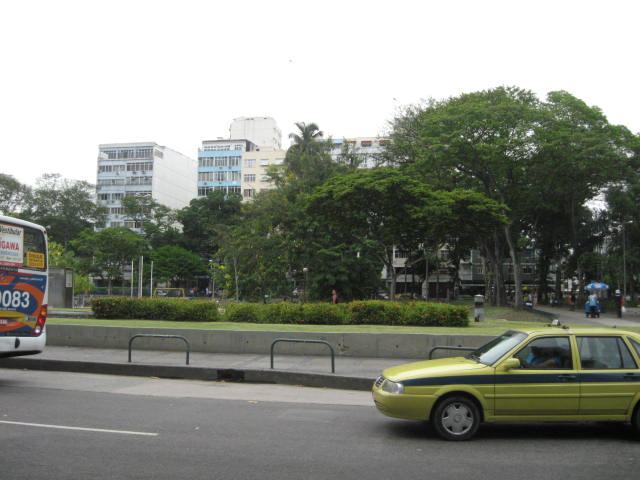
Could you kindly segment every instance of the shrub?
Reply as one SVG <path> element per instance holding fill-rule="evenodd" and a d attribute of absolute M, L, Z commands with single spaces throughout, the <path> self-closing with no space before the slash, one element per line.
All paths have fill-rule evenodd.
<path fill-rule="evenodd" d="M 438 326 L 461 327 L 468 326 L 468 311 L 466 307 L 435 303 L 421 302 L 410 302 L 405 307 L 403 314 L 403 324 L 407 325 L 424 326 Z"/>
<path fill-rule="evenodd" d="M 260 304 L 244 303 L 230 303 L 225 305 L 224 320 L 230 322 L 238 322 L 259 323 L 259 318 L 257 312 L 257 306 Z"/>
<path fill-rule="evenodd" d="M 354 324 L 396 325 L 401 324 L 402 316 L 402 308 L 401 304 L 396 302 L 376 301 L 358 301 L 345 304 L 349 318 L 349 323 Z"/>
<path fill-rule="evenodd" d="M 146 319 L 180 321 L 217 321 L 219 317 L 217 303 L 208 301 L 204 301 L 181 299 L 158 299 L 118 297 L 95 298 L 92 302 L 92 309 L 95 317 L 103 319 Z"/>
<path fill-rule="evenodd" d="M 302 323 L 318 325 L 339 325 L 345 323 L 345 317 L 344 310 L 332 304 L 320 303 L 309 303 L 303 305 L 302 314 L 297 323 Z"/>
<path fill-rule="evenodd" d="M 334 325 L 347 324 L 435 326 L 463 327 L 469 325 L 467 307 L 446 304 L 422 302 L 357 301 L 352 303 L 334 305 L 329 303 L 276 303 L 272 304 L 250 303 L 228 303 L 225 308 L 224 319 L 229 322 Z M 105 319 L 126 318 L 184 321 L 216 321 L 220 319 L 216 302 L 182 299 L 139 299 L 123 297 L 107 297 L 93 300 L 92 305 L 95 317 Z"/>

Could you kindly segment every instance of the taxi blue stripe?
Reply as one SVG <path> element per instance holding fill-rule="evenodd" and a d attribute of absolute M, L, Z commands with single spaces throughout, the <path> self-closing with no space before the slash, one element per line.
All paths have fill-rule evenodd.
<path fill-rule="evenodd" d="M 558 383 L 574 383 L 578 382 L 585 383 L 630 382 L 640 382 L 640 374 L 635 374 L 632 372 L 598 373 L 577 373 L 569 371 L 558 371 L 553 373 L 535 374 L 478 375 L 431 377 L 405 380 L 400 381 L 405 387 L 449 385 L 455 384 L 462 385 L 512 384 Z"/>

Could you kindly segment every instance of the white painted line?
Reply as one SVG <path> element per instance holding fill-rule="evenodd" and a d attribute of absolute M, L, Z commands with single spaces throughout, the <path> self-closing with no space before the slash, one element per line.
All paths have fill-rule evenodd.
<path fill-rule="evenodd" d="M 69 430 L 105 433 L 109 433 L 129 435 L 150 436 L 158 436 L 158 433 L 141 432 L 120 430 L 114 430 L 94 428 L 89 428 L 70 426 L 54 425 L 31 423 L 8 421 L 4 421 L 0 420 L 0 423 L 5 424 L 45 428 Z"/>

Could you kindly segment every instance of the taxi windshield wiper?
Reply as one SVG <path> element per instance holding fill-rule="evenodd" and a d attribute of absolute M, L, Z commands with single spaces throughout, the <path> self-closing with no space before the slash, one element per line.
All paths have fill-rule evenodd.
<path fill-rule="evenodd" d="M 482 363 L 479 356 L 474 353 L 476 352 L 473 352 L 469 354 L 468 353 L 467 358 L 468 358 L 473 360 L 479 363 Z"/>

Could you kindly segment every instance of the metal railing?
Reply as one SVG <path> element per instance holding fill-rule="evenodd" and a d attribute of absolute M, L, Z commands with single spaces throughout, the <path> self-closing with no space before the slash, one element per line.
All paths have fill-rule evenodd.
<path fill-rule="evenodd" d="M 274 350 L 275 344 L 280 342 L 301 343 L 306 343 L 323 344 L 329 347 L 331 354 L 331 373 L 335 373 L 335 351 L 333 346 L 329 343 L 323 340 L 315 340 L 295 339 L 291 339 L 281 338 L 273 341 L 271 345 L 271 369 L 275 368 L 274 367 Z"/>
<path fill-rule="evenodd" d="M 435 346 L 430 350 L 429 355 L 429 359 L 433 359 L 433 353 L 437 350 L 449 350 L 468 351 L 472 351 L 478 349 L 475 347 L 468 347 L 440 346 Z"/>
<path fill-rule="evenodd" d="M 132 344 L 134 339 L 142 337 L 165 338 L 175 338 L 184 341 L 186 348 L 186 364 L 189 365 L 190 347 L 190 343 L 185 337 L 177 335 L 172 335 L 150 334 L 137 334 L 132 336 L 129 340 L 128 353 L 128 362 L 131 363 L 132 353 Z"/>

